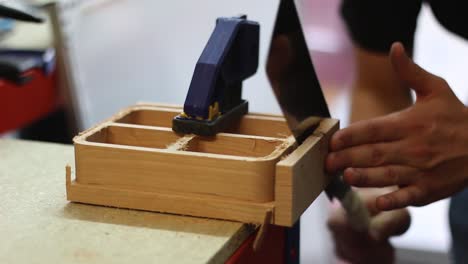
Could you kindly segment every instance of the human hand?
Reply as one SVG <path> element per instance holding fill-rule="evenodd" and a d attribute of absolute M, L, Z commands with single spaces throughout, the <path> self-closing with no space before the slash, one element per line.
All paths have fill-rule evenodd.
<path fill-rule="evenodd" d="M 468 183 L 468 110 L 457 98 L 445 80 L 427 72 L 414 63 L 406 54 L 401 43 L 394 43 L 391 48 L 390 57 L 394 70 L 401 81 L 416 92 L 417 99 L 414 105 L 402 111 L 385 116 L 355 123 L 344 129 L 335 133 L 330 142 L 330 153 L 327 158 L 326 165 L 329 172 L 344 170 L 344 180 L 352 185 L 362 187 L 380 187 L 398 185 L 400 190 L 378 197 L 376 201 L 378 210 L 390 210 L 411 205 L 421 206 L 448 197 L 464 188 Z"/>
<path fill-rule="evenodd" d="M 353 264 L 378 263 L 386 264 L 394 263 L 395 259 L 394 249 L 389 240 L 390 237 L 402 234 L 410 227 L 410 216 L 407 209 L 401 209 L 385 212 L 379 212 L 375 205 L 375 199 L 378 194 L 374 192 L 363 192 L 362 189 L 359 193 L 363 201 L 367 206 L 372 216 L 369 228 L 369 233 L 358 232 L 354 230 L 348 221 L 345 211 L 340 207 L 334 208 L 328 220 L 328 225 L 335 243 L 335 252 L 338 257 Z"/>

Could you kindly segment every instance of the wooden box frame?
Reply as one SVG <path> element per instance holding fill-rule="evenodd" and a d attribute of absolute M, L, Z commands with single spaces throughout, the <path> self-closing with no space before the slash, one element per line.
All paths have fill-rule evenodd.
<path fill-rule="evenodd" d="M 339 121 L 332 119 L 323 119 L 318 129 L 301 146 L 296 146 L 283 116 L 259 114 L 248 114 L 232 127 L 212 138 L 176 134 L 171 130 L 172 118 L 181 111 L 181 107 L 162 104 L 140 104 L 126 109 L 98 125 L 81 133 L 74 138 L 76 175 L 73 181 L 69 169 L 66 178 L 67 199 L 76 202 L 109 206 L 232 220 L 250 223 L 263 223 L 269 214 L 268 223 L 284 226 L 292 226 L 326 186 L 330 178 L 324 172 L 324 159 L 327 152 L 329 136 L 338 129 Z"/>

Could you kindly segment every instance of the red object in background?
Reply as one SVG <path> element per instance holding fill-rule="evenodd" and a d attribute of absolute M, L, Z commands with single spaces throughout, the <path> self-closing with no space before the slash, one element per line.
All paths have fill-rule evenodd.
<path fill-rule="evenodd" d="M 40 68 L 34 68 L 23 73 L 22 77 L 32 78 L 24 84 L 19 84 L 6 80 L 0 80 L 0 133 L 6 132 L 23 127 L 45 116 L 56 108 L 57 104 L 57 95 L 55 81 L 55 73 L 47 74 Z"/>
<path fill-rule="evenodd" d="M 349 83 L 354 77 L 354 55 L 352 42 L 349 38 L 345 24 L 341 17 L 340 10 L 341 0 L 316 0 L 314 1 L 302 0 L 304 17 L 303 25 L 306 39 L 307 39 L 316 72 L 321 83 L 326 84 L 325 88 L 331 86 L 340 88 L 347 87 Z"/>
<path fill-rule="evenodd" d="M 262 245 L 255 253 L 253 250 L 253 245 L 257 232 L 251 235 L 237 250 L 230 258 L 225 264 L 257 264 L 261 263 L 276 264 L 281 264 L 285 263 L 285 259 L 284 252 L 286 238 L 285 233 L 285 228 L 271 225 L 269 226 Z"/>

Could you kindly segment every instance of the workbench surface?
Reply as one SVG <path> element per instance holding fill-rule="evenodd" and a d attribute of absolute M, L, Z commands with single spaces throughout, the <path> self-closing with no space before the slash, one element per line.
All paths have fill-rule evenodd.
<path fill-rule="evenodd" d="M 0 140 L 0 235 L 0 263 L 183 263 L 224 262 L 252 232 L 252 228 L 244 224 L 233 222 L 187 217 L 131 210 L 110 208 L 72 203 L 66 201 L 65 188 L 65 165 L 74 163 L 73 146 L 15 140 Z"/>

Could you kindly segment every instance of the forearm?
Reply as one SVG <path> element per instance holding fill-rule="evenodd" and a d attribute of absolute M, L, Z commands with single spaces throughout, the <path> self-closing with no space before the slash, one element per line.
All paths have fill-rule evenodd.
<path fill-rule="evenodd" d="M 411 95 L 408 88 L 399 81 L 392 68 L 390 61 L 386 55 L 372 53 L 356 47 L 354 50 L 355 55 L 356 75 L 352 85 L 351 106 L 351 110 L 350 123 L 357 121 L 368 119 L 398 111 L 411 105 L 412 101 Z"/>

